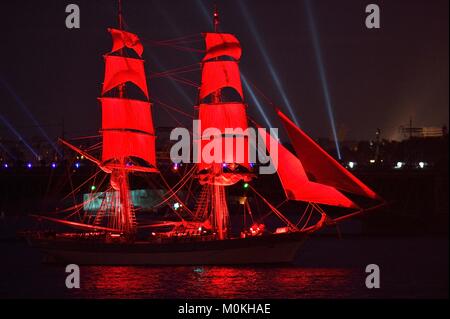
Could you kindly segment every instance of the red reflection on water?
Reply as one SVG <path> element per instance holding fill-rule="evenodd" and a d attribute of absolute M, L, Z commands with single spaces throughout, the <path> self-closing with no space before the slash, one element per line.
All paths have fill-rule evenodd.
<path fill-rule="evenodd" d="M 201 272 L 197 272 L 197 282 L 201 283 L 202 291 L 203 296 L 198 297 L 212 297 L 233 298 L 242 297 L 249 288 L 254 291 L 258 288 L 258 282 L 262 275 L 254 269 L 244 268 L 220 267 L 207 267 Z"/>
<path fill-rule="evenodd" d="M 91 282 L 87 284 L 96 291 L 103 292 L 105 298 L 112 297 L 125 298 L 130 295 L 147 290 L 148 286 L 148 278 L 145 278 L 143 273 L 134 267 L 91 267 L 90 271 L 91 273 Z"/>
<path fill-rule="evenodd" d="M 354 294 L 355 282 L 361 279 L 355 277 L 355 272 L 350 269 L 309 269 L 293 267 L 217 267 L 209 266 L 207 267 L 85 267 L 81 269 L 81 289 L 73 292 L 77 297 L 86 298 L 242 298 L 318 298 L 322 297 L 341 298 Z"/>
<path fill-rule="evenodd" d="M 301 297 L 312 298 L 328 295 L 329 298 L 330 289 L 336 292 L 334 297 L 339 298 L 347 296 L 346 287 L 351 287 L 352 277 L 352 271 L 347 269 L 319 269 L 285 268 L 281 267 L 271 268 L 240 268 L 218 267 L 212 267 L 204 270 L 204 274 L 201 274 L 201 279 L 203 283 L 203 289 L 204 297 L 237 298 L 299 298 Z"/>

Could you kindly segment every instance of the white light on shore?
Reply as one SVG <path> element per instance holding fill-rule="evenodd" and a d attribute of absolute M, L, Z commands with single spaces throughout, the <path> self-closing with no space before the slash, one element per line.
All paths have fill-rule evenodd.
<path fill-rule="evenodd" d="M 401 161 L 397 162 L 395 167 L 393 168 L 400 169 L 403 167 L 405 163 L 403 162 L 399 162 Z"/>

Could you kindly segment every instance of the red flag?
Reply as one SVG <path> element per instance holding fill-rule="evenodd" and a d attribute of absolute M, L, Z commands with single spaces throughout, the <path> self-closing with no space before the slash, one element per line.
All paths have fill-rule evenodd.
<path fill-rule="evenodd" d="M 231 34 L 221 33 L 205 33 L 206 50 L 206 54 L 202 61 L 213 59 L 217 57 L 224 56 L 230 56 L 236 60 L 240 59 L 242 51 L 239 42 L 235 36 Z"/>
<path fill-rule="evenodd" d="M 113 46 L 111 52 L 115 52 L 125 47 L 132 49 L 141 57 L 143 52 L 143 47 L 137 35 L 125 31 L 112 28 L 108 28 L 113 40 Z"/>

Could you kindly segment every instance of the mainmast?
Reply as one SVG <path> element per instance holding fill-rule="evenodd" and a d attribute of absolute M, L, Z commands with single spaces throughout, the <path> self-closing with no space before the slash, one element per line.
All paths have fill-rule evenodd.
<path fill-rule="evenodd" d="M 241 50 L 239 42 L 233 34 L 219 33 L 220 19 L 216 6 L 213 15 L 214 33 L 205 33 L 206 53 L 202 65 L 202 82 L 199 94 L 199 118 L 201 122 L 201 130 L 198 134 L 200 147 L 198 148 L 201 154 L 206 141 L 202 139 L 204 130 L 211 128 L 219 129 L 221 134 L 213 137 L 225 146 L 231 143 L 233 147 L 231 151 L 222 146 L 222 162 L 204 162 L 201 157 L 198 166 L 198 175 L 200 183 L 204 185 L 204 191 L 209 194 L 202 199 L 208 204 L 199 205 L 199 207 L 210 206 L 210 221 L 219 239 L 227 239 L 229 231 L 229 215 L 225 187 L 250 178 L 250 164 L 248 160 L 248 139 L 245 133 L 227 135 L 226 128 L 247 130 L 246 106 L 243 101 L 243 95 L 238 64 L 241 54 Z M 231 94 L 224 101 L 224 88 L 230 88 Z"/>
<path fill-rule="evenodd" d="M 220 240 L 226 239 L 228 234 L 229 220 L 229 213 L 226 198 L 226 191 L 224 186 L 219 184 L 215 181 L 213 181 L 212 185 L 208 186 L 213 189 L 211 189 L 212 204 L 211 219 L 211 223 L 215 229 Z M 217 9 L 217 5 L 215 5 L 213 14 L 214 32 L 218 34 L 220 20 L 219 18 L 219 14 Z M 214 92 L 212 96 L 212 102 L 215 104 L 221 104 L 221 90 L 220 88 Z M 222 164 L 215 163 L 211 169 L 214 176 L 220 175 L 222 171 Z M 215 59 L 216 61 L 220 58 L 216 57 Z"/>
<path fill-rule="evenodd" d="M 122 0 L 118 0 L 118 19 L 119 29 L 122 30 L 123 30 L 123 24 L 122 7 Z"/>

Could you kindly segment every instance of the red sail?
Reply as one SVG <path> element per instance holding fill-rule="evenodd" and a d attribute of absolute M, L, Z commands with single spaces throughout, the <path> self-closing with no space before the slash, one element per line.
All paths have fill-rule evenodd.
<path fill-rule="evenodd" d="M 280 111 L 277 112 L 285 127 L 298 157 L 310 178 L 319 183 L 332 186 L 343 191 L 360 195 L 375 199 L 379 198 L 378 195 L 343 167 L 307 135 L 291 121 Z"/>
<path fill-rule="evenodd" d="M 224 102 L 219 104 L 201 104 L 199 107 L 199 119 L 201 122 L 202 130 L 210 127 L 217 128 L 223 133 L 225 133 L 225 128 L 242 128 L 244 131 L 248 126 L 246 112 L 246 107 L 243 103 L 237 102 L 232 102 L 228 103 Z"/>
<path fill-rule="evenodd" d="M 313 182 L 309 180 L 300 160 L 270 135 L 270 134 L 266 132 L 265 141 L 266 147 L 273 161 L 277 161 L 278 164 L 277 171 L 285 192 L 286 196 L 289 200 L 295 200 L 349 208 L 356 208 L 357 206 L 349 199 L 333 187 Z M 278 157 L 270 153 L 270 144 L 273 144 L 278 143 Z"/>
<path fill-rule="evenodd" d="M 102 110 L 103 148 L 103 161 L 114 159 L 120 160 L 127 157 L 137 157 L 142 159 L 154 166 L 156 165 L 155 154 L 155 140 L 154 131 L 150 109 L 150 103 L 144 101 L 116 98 L 100 98 Z"/>
<path fill-rule="evenodd" d="M 206 54 L 202 61 L 208 60 L 222 56 L 229 56 L 235 59 L 235 60 L 239 60 L 241 56 L 241 50 L 240 43 L 234 35 L 225 33 L 205 33 L 206 50 Z"/>
<path fill-rule="evenodd" d="M 142 91 L 148 99 L 148 92 L 144 68 L 143 61 L 139 59 L 127 58 L 119 56 L 106 55 L 105 58 L 106 65 L 105 68 L 105 76 L 103 86 L 102 95 L 114 88 L 118 86 L 127 82 L 131 82 L 138 86 Z"/>
<path fill-rule="evenodd" d="M 125 129 L 144 132 L 154 135 L 154 131 L 150 106 L 151 103 L 137 100 L 114 98 L 99 98 L 102 106 L 102 129 Z M 155 152 L 153 148 L 151 152 Z"/>
<path fill-rule="evenodd" d="M 234 102 L 215 104 L 201 104 L 199 107 L 199 119 L 201 122 L 201 131 L 198 136 L 203 136 L 207 128 L 217 128 L 221 135 L 214 135 L 214 138 L 221 138 L 222 153 L 217 163 L 236 163 L 249 168 L 248 143 L 248 138 L 245 131 L 248 126 L 246 114 L 246 106 L 242 103 Z M 211 142 L 208 140 L 202 140 L 199 146 L 199 157 L 205 146 Z M 206 163 L 200 158 L 199 170 L 209 167 L 212 164 Z M 230 136 L 231 132 L 227 132 L 226 129 L 241 129 L 242 131 L 235 130 L 237 134 Z M 229 147 L 227 153 L 227 142 Z"/>
<path fill-rule="evenodd" d="M 115 52 L 125 47 L 132 49 L 141 57 L 143 52 L 143 47 L 137 35 L 125 31 L 112 28 L 108 28 L 113 40 L 113 46 L 111 52 Z"/>
<path fill-rule="evenodd" d="M 202 74 L 202 82 L 200 90 L 200 99 L 203 99 L 212 93 L 222 88 L 226 87 L 230 87 L 235 89 L 243 100 L 243 94 L 240 76 L 239 68 L 237 63 L 233 61 L 210 61 L 204 63 Z"/>
<path fill-rule="evenodd" d="M 103 148 L 102 161 L 106 161 L 115 159 L 120 161 L 125 158 L 134 157 L 140 158 L 146 161 L 152 166 L 156 167 L 155 146 L 155 136 L 145 133 L 140 133 L 123 130 L 103 130 Z"/>
<path fill-rule="evenodd" d="M 247 136 L 237 136 L 231 137 L 215 136 L 208 140 L 195 140 L 194 142 L 198 147 L 198 172 L 209 168 L 214 164 L 226 163 L 227 164 L 238 164 L 247 168 L 248 169 L 250 168 L 249 151 L 248 153 L 249 145 L 249 141 Z M 220 156 L 215 157 L 215 149 L 212 148 L 213 139 L 218 139 L 217 146 L 221 148 Z M 203 156 L 208 156 L 209 159 L 203 158 Z"/>

